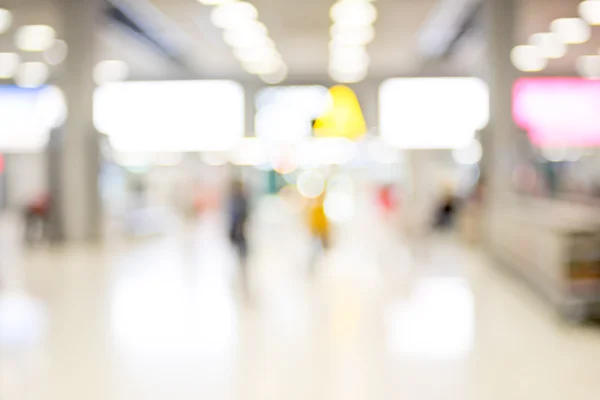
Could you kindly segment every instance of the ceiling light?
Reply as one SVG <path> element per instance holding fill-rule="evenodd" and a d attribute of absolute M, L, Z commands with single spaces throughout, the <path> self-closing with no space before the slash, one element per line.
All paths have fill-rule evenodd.
<path fill-rule="evenodd" d="M 129 73 L 129 70 L 128 66 L 125 62 L 117 60 L 106 60 L 98 63 L 94 68 L 93 74 L 94 80 L 98 85 L 102 85 L 106 83 L 122 81 L 126 79 Z"/>
<path fill-rule="evenodd" d="M 334 24 L 331 29 L 332 42 L 337 45 L 348 46 L 361 45 L 365 45 L 371 42 L 375 36 L 375 30 L 371 25 L 352 28 L 348 28 Z"/>
<path fill-rule="evenodd" d="M 16 72 L 15 78 L 15 82 L 18 86 L 26 88 L 36 88 L 41 86 L 45 83 L 48 78 L 49 74 L 49 70 L 46 64 L 39 62 L 28 62 L 20 65 Z"/>
<path fill-rule="evenodd" d="M 264 80 L 281 80 L 285 79 L 287 72 L 280 55 L 276 50 L 274 42 L 269 38 L 266 26 L 258 20 L 258 12 L 252 4 L 242 1 L 202 0 L 198 0 L 202 2 L 218 3 L 219 5 L 212 10 L 211 20 L 214 25 L 224 29 L 223 38 L 225 42 L 234 48 L 234 56 L 241 61 L 243 67 L 248 73 L 264 76 Z"/>
<path fill-rule="evenodd" d="M 587 0 L 580 3 L 579 8 L 579 14 L 588 24 L 593 25 L 600 25 L 600 1 Z"/>
<path fill-rule="evenodd" d="M 600 79 L 600 55 L 584 55 L 586 56 L 581 56 L 577 59 L 576 68 L 579 75 L 586 78 L 591 79 Z"/>
<path fill-rule="evenodd" d="M 275 72 L 271 74 L 261 74 L 260 77 L 263 82 L 273 85 L 282 83 L 287 78 L 288 70 L 286 66 L 282 64 L 279 69 Z"/>
<path fill-rule="evenodd" d="M 11 12 L 5 9 L 0 9 L 0 34 L 7 32 L 10 28 L 12 24 L 13 17 Z"/>
<path fill-rule="evenodd" d="M 529 43 L 534 46 L 538 48 L 543 56 L 549 59 L 557 59 L 562 57 L 565 55 L 567 48 L 566 44 L 560 41 L 556 34 L 552 33 L 538 33 L 531 36 Z"/>
<path fill-rule="evenodd" d="M 44 52 L 44 58 L 47 63 L 51 65 L 57 65 L 61 63 L 66 59 L 68 52 L 68 47 L 65 41 L 61 40 L 56 40 L 53 46 L 49 49 Z"/>
<path fill-rule="evenodd" d="M 54 43 L 56 34 L 54 29 L 47 25 L 30 25 L 28 26 L 24 26 L 18 29 L 15 35 L 15 43 L 17 47 L 22 50 L 31 52 L 44 51 L 52 47 Z"/>
<path fill-rule="evenodd" d="M 372 24 L 377 18 L 377 10 L 371 3 L 361 0 L 341 0 L 332 6 L 330 13 L 331 19 L 337 24 L 341 26 L 363 26 Z"/>
<path fill-rule="evenodd" d="M 254 6 L 247 2 L 229 2 L 218 6 L 213 9 L 211 15 L 211 21 L 215 26 L 226 29 L 233 29 L 239 24 L 252 20 L 256 20 L 258 16 L 258 12 Z"/>
<path fill-rule="evenodd" d="M 228 28 L 226 30 L 234 33 L 256 36 L 268 36 L 268 30 L 265 25 L 261 22 L 256 20 L 249 20 L 238 24 L 232 27 Z"/>
<path fill-rule="evenodd" d="M 580 18 L 564 18 L 560 19 L 557 19 L 551 23 L 551 31 L 556 34 L 563 43 L 570 44 L 579 44 L 587 42 L 590 38 L 591 34 L 591 30 L 588 24 Z"/>
<path fill-rule="evenodd" d="M 0 79 L 9 79 L 13 77 L 19 65 L 20 60 L 19 56 L 15 53 L 0 53 Z"/>
<path fill-rule="evenodd" d="M 514 66 L 518 69 L 525 72 L 535 72 L 543 70 L 547 64 L 547 59 L 543 56 L 541 51 L 538 47 L 529 45 L 523 45 L 514 47 L 511 53 L 511 60 Z"/>

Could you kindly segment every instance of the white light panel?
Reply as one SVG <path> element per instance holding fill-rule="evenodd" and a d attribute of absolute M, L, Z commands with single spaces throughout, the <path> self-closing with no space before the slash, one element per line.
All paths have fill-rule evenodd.
<path fill-rule="evenodd" d="M 487 125 L 489 118 L 489 95 L 487 85 L 478 78 L 394 78 L 386 81 L 381 85 L 379 93 L 380 121 L 380 132 L 383 140 L 395 147 L 405 149 L 448 149 L 463 148 L 471 144 L 477 130 L 483 129 Z"/>
<path fill-rule="evenodd" d="M 243 88 L 237 82 L 221 80 L 211 81 L 201 81 L 120 82 L 107 84 L 96 89 L 94 100 L 94 122 L 97 129 L 110 136 L 111 145 L 121 151 L 178 152 L 199 151 L 230 151 L 244 135 L 245 128 L 244 117 L 245 113 Z"/>
<path fill-rule="evenodd" d="M 46 87 L 34 89 L 26 89 L 11 85 L 0 85 L 0 92 L 0 140 L 0 152 L 35 152 L 42 151 L 46 146 L 52 129 L 63 124 L 66 115 L 66 104 L 62 92 L 57 87 Z"/>

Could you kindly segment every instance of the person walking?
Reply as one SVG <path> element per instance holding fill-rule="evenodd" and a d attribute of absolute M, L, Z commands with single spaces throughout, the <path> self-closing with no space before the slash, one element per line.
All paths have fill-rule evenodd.
<path fill-rule="evenodd" d="M 247 256 L 248 250 L 246 232 L 246 226 L 248 215 L 248 202 L 242 182 L 236 181 L 232 184 L 229 202 L 229 238 L 236 250 L 239 260 L 242 283 L 246 297 L 249 298 L 249 287 L 247 265 Z"/>
<path fill-rule="evenodd" d="M 325 195 L 323 194 L 317 198 L 314 199 L 309 208 L 308 223 L 310 232 L 313 240 L 319 248 L 315 250 L 311 263 L 311 274 L 313 274 L 317 263 L 318 256 L 328 250 L 330 246 L 330 230 L 329 221 L 325 213 L 324 204 Z"/>

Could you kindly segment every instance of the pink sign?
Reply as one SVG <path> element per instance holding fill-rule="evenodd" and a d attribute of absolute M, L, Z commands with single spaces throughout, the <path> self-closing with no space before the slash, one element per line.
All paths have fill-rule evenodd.
<path fill-rule="evenodd" d="M 537 147 L 546 146 L 585 147 L 600 146 L 600 81 L 577 78 L 557 78 L 524 78 L 517 80 L 513 88 L 513 117 L 517 125 L 527 132 L 532 143 Z"/>

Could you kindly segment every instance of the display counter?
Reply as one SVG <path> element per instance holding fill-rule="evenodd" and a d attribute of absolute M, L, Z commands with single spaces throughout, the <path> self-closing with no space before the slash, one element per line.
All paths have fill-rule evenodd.
<path fill-rule="evenodd" d="M 596 313 L 596 306 L 600 301 L 600 213 L 598 209 L 551 200 L 522 198 L 504 202 L 493 209 L 489 214 L 489 244 L 491 252 L 495 257 L 525 280 L 564 315 L 570 318 L 582 319 Z"/>

